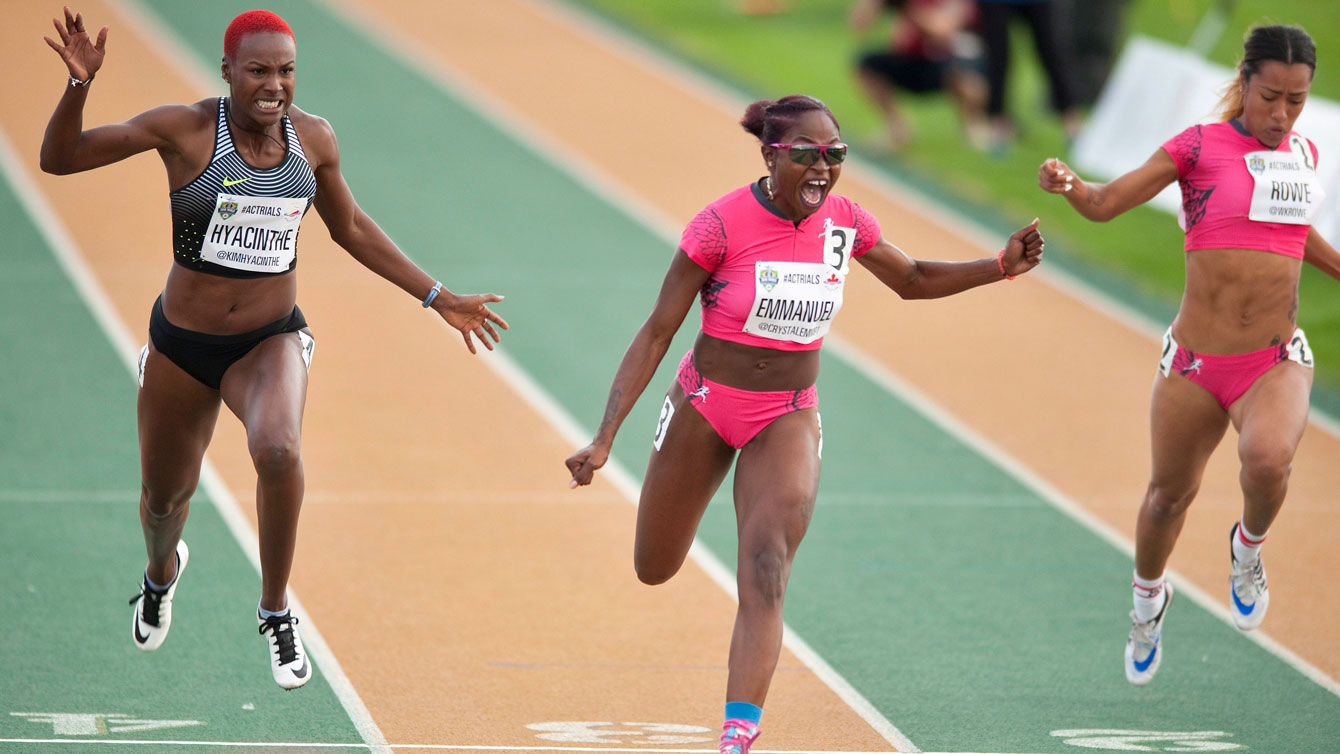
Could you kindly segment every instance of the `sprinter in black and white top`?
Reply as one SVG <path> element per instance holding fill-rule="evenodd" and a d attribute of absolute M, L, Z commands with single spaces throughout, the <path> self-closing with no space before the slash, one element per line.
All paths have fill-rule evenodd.
<path fill-rule="evenodd" d="M 266 637 L 274 680 L 286 689 L 304 685 L 312 674 L 285 597 L 304 486 L 300 454 L 301 422 L 313 342 L 296 301 L 296 254 L 301 216 L 314 204 L 334 240 L 362 264 L 423 302 L 461 333 L 472 354 L 476 351 L 472 336 L 489 349 L 506 323 L 486 305 L 502 298 L 493 294 L 457 295 L 411 262 L 357 205 L 341 174 L 335 137 L 328 122 L 293 106 L 297 41 L 287 23 L 269 11 L 249 11 L 236 17 L 225 33 L 221 72 L 230 89 L 229 97 L 151 109 L 119 124 L 83 129 L 83 107 L 96 74 L 103 64 L 107 27 L 90 40 L 82 16 L 65 8 L 63 22 L 54 21 L 59 41 L 45 38 L 66 64 L 70 79 L 47 127 L 40 158 L 44 171 L 63 175 L 92 169 L 153 149 L 162 157 L 171 187 L 174 262 L 151 316 L 149 339 L 140 357 L 138 417 L 142 472 L 140 515 L 149 559 L 139 594 L 133 598 L 132 635 L 137 648 L 157 650 L 169 630 L 173 595 L 190 556 L 181 534 L 221 403 L 242 420 L 258 477 L 257 494 L 262 590 L 257 613 L 260 633 Z"/>

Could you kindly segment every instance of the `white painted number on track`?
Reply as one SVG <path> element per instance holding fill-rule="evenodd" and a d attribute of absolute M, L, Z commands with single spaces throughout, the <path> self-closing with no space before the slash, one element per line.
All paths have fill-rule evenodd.
<path fill-rule="evenodd" d="M 1050 735 L 1065 738 L 1064 743 L 1080 747 L 1112 751 L 1167 752 L 1210 752 L 1239 750 L 1246 747 L 1240 744 L 1216 739 L 1231 737 L 1233 733 L 1217 731 L 1167 732 L 1111 729 L 1053 730 Z"/>
<path fill-rule="evenodd" d="M 685 744 L 715 741 L 711 729 L 699 726 L 676 724 L 628 722 L 621 723 L 605 722 L 544 722 L 529 724 L 527 728 L 541 732 L 537 737 L 542 739 L 570 743 L 623 744 Z"/>
<path fill-rule="evenodd" d="M 203 721 L 187 720 L 142 720 L 124 714 L 27 712 L 10 712 L 11 716 L 22 717 L 32 723 L 52 725 L 54 734 L 59 736 L 82 735 L 102 735 L 204 725 Z"/>

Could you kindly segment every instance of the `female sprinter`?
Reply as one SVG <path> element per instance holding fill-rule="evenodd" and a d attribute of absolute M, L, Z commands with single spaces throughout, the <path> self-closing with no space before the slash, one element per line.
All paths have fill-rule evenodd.
<path fill-rule="evenodd" d="M 454 295 L 411 262 L 357 205 L 341 175 L 335 136 L 328 122 L 294 107 L 296 41 L 287 23 L 268 10 L 241 13 L 226 29 L 221 70 L 230 96 L 155 108 L 119 124 L 83 129 L 82 110 L 105 56 L 106 27 L 91 41 L 81 16 L 65 8 L 63 24 L 53 20 L 60 40 L 45 39 L 66 64 L 70 77 L 45 133 L 40 165 L 49 173 L 66 174 L 93 169 L 151 149 L 158 151 L 168 175 L 173 226 L 173 260 L 164 289 L 152 309 L 148 340 L 139 359 L 138 423 L 142 470 L 140 514 L 149 559 L 139 594 L 133 598 L 132 637 L 137 647 L 148 652 L 160 647 L 170 628 L 172 598 L 190 554 L 181 537 L 206 451 L 222 402 L 244 423 L 256 472 L 262 590 L 257 613 L 260 633 L 266 637 L 274 680 L 289 690 L 305 684 L 312 675 L 286 597 L 304 485 L 300 452 L 301 425 L 313 339 L 296 301 L 296 242 L 302 217 L 313 204 L 335 240 L 363 265 L 422 301 L 461 333 L 473 353 L 472 335 L 488 348 L 505 322 L 486 306 L 499 295 Z"/>
<path fill-rule="evenodd" d="M 1284 499 L 1292 460 L 1306 424 L 1314 364 L 1308 342 L 1296 323 L 1301 265 L 1305 260 L 1340 280 L 1340 255 L 1310 227 L 1323 195 L 1315 173 L 1318 155 L 1314 144 L 1291 129 L 1307 99 L 1317 59 L 1311 38 L 1298 27 L 1268 26 L 1250 31 L 1238 75 L 1221 102 L 1221 122 L 1191 126 L 1165 143 L 1145 164 L 1107 184 L 1086 183 L 1061 161 L 1050 158 L 1039 167 L 1039 184 L 1047 192 L 1062 194 L 1085 218 L 1104 222 L 1148 200 L 1176 179 L 1183 195 L 1186 285 L 1179 313 L 1165 335 L 1151 405 L 1152 473 L 1137 519 L 1133 622 L 1125 652 L 1125 672 L 1131 684 L 1148 684 L 1162 662 L 1161 631 L 1174 590 L 1163 581 L 1165 568 L 1208 460 L 1231 422 L 1238 432 L 1244 512 L 1231 528 L 1230 599 L 1234 622 L 1244 631 L 1261 625 L 1270 597 L 1260 549 Z"/>
<path fill-rule="evenodd" d="M 1024 273 L 1039 264 L 1043 245 L 1036 221 L 1014 233 L 998 256 L 970 262 L 929 262 L 912 259 L 881 237 L 879 222 L 850 200 L 832 193 L 847 153 L 834 116 L 823 103 L 805 95 L 751 103 L 740 124 L 762 142 L 761 152 L 767 175 L 712 202 L 687 225 L 652 312 L 631 343 L 615 375 L 602 422 L 592 443 L 566 460 L 574 486 L 590 484 L 594 471 L 606 463 L 616 432 L 657 368 L 696 296 L 701 300 L 702 329 L 692 350 L 681 359 L 677 377 L 665 397 L 639 504 L 634 559 L 638 578 L 648 584 L 662 584 L 680 569 L 705 509 L 739 451 L 734 490 L 739 533 L 738 582 L 739 605 L 731 646 L 721 752 L 745 754 L 757 736 L 761 709 L 781 650 L 783 597 L 793 557 L 809 523 L 819 482 L 821 439 L 816 387 L 821 342 L 841 304 L 844 284 L 853 257 L 902 298 L 939 298 Z"/>

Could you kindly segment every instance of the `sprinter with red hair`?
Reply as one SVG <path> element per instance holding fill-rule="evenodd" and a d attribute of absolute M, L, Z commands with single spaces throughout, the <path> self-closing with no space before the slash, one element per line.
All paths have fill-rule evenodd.
<path fill-rule="evenodd" d="M 107 26 L 91 41 L 81 16 L 66 8 L 64 22 L 54 21 L 59 40 L 45 39 L 67 66 L 69 78 L 47 128 L 41 152 L 42 169 L 63 175 L 92 169 L 153 149 L 161 156 L 168 174 L 173 225 L 173 260 L 164 289 L 152 309 L 148 340 L 139 357 L 138 421 L 142 474 L 140 512 L 148 559 L 140 590 L 133 598 L 132 639 L 140 650 L 157 650 L 169 631 L 173 596 L 190 554 L 181 536 L 220 407 L 225 404 L 243 422 L 258 478 L 257 499 L 262 587 L 257 613 L 260 634 L 266 637 L 273 679 L 286 690 L 304 685 L 312 674 L 286 598 L 304 486 L 300 449 L 302 417 L 314 341 L 296 301 L 297 236 L 303 215 L 314 205 L 335 242 L 373 272 L 404 290 L 462 333 L 466 346 L 475 353 L 472 336 L 489 349 L 506 323 L 486 305 L 502 298 L 493 294 L 457 295 L 416 266 L 357 205 L 341 174 L 335 136 L 328 122 L 294 106 L 296 39 L 288 24 L 268 10 L 238 15 L 225 32 L 221 76 L 229 84 L 229 96 L 155 108 L 118 124 L 83 129 L 83 110 L 94 78 L 104 61 Z"/>

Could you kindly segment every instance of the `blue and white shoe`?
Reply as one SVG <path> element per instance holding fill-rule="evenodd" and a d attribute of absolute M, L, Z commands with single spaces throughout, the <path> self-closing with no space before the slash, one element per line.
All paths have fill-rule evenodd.
<path fill-rule="evenodd" d="M 1262 558 L 1259 553 L 1255 559 L 1245 562 L 1239 562 L 1230 549 L 1231 564 L 1230 585 L 1231 614 L 1237 627 L 1243 630 L 1251 630 L 1257 628 L 1263 622 L 1269 603 L 1269 595 L 1267 579 Z M 1230 542 L 1238 536 L 1238 524 L 1235 523 L 1230 532 Z"/>
<path fill-rule="evenodd" d="M 1171 583 L 1164 583 L 1165 600 L 1158 614 L 1151 620 L 1144 622 L 1138 620 L 1133 609 L 1130 614 L 1132 625 L 1125 651 L 1125 670 L 1128 681 L 1135 685 L 1144 685 L 1151 681 L 1161 664 L 1163 649 L 1161 642 L 1162 625 L 1173 596 L 1173 589 Z"/>
<path fill-rule="evenodd" d="M 184 540 L 179 540 L 176 550 L 178 560 L 177 569 L 172 581 L 164 592 L 154 591 L 148 584 L 146 575 L 142 580 L 139 594 L 131 598 L 129 603 L 133 605 L 132 622 L 132 637 L 136 647 L 144 651 L 153 651 L 160 647 L 167 635 L 171 624 L 172 614 L 172 603 L 176 588 L 189 560 L 189 550 Z"/>

